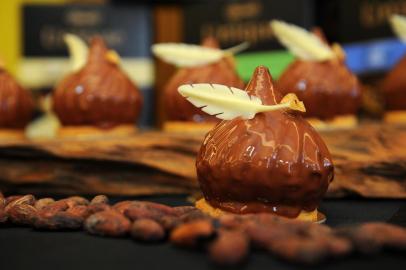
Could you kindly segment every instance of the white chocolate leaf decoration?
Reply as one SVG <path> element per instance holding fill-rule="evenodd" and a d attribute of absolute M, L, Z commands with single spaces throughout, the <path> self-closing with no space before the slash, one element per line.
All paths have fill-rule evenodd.
<path fill-rule="evenodd" d="M 224 50 L 223 50 L 225 54 L 230 54 L 234 55 L 239 53 L 249 48 L 250 44 L 249 42 L 243 42 L 237 45 Z"/>
<path fill-rule="evenodd" d="M 50 113 L 48 112 L 39 118 L 35 120 L 28 125 L 25 130 L 25 134 L 28 139 L 32 140 L 36 140 L 51 139 L 56 137 L 59 129 L 61 125 L 58 118 L 54 113 Z"/>
<path fill-rule="evenodd" d="M 208 114 L 224 120 L 231 120 L 237 117 L 241 117 L 244 119 L 252 119 L 257 113 L 285 109 L 305 111 L 303 103 L 298 100 L 295 94 L 290 94 L 286 95 L 281 103 L 276 105 L 262 105 L 261 99 L 255 96 L 251 96 L 245 91 L 237 88 L 216 84 L 189 84 L 187 85 L 181 85 L 178 89 L 179 93 L 195 106 Z"/>
<path fill-rule="evenodd" d="M 332 49 L 326 44 L 321 41 L 316 35 L 302 28 L 295 25 L 286 23 L 282 21 L 277 20 L 273 20 L 270 24 L 275 35 L 282 44 L 297 57 L 303 60 L 318 61 L 323 61 L 332 59 L 336 58 L 336 56 Z"/>
<path fill-rule="evenodd" d="M 406 42 L 406 16 L 396 15 L 397 14 L 393 15 L 389 19 L 392 29 L 397 36 L 399 38 L 404 42 Z"/>
<path fill-rule="evenodd" d="M 245 42 L 233 47 L 226 50 L 217 49 L 213 48 L 209 48 L 197 45 L 186 44 L 182 43 L 164 43 L 156 44 L 152 46 L 152 50 L 153 54 L 162 60 L 166 62 L 174 65 L 180 67 L 193 67 L 205 65 L 217 62 L 226 55 L 235 54 L 244 50 L 250 45 L 246 42 Z"/>
<path fill-rule="evenodd" d="M 52 110 L 52 95 L 48 94 L 40 100 L 40 108 L 45 114 L 31 122 L 25 129 L 25 134 L 28 139 L 33 140 L 51 139 L 56 137 L 61 124 L 58 118 Z"/>
<path fill-rule="evenodd" d="M 152 45 L 152 51 L 154 55 L 166 62 L 173 64 L 179 67 L 191 67 L 209 64 L 215 62 L 216 62 L 222 58 L 224 54 L 222 50 L 218 49 L 208 48 L 196 45 L 192 45 L 180 43 L 163 43 L 159 44 Z"/>
<path fill-rule="evenodd" d="M 64 40 L 68 47 L 70 58 L 71 71 L 74 72 L 80 70 L 86 63 L 88 55 L 88 47 L 86 43 L 79 36 L 71 34 L 65 34 L 64 36 Z"/>

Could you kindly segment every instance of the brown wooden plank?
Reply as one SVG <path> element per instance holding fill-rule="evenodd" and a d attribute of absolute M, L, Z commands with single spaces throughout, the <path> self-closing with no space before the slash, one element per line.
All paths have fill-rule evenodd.
<path fill-rule="evenodd" d="M 99 193 L 132 195 L 195 192 L 197 188 L 194 163 L 196 154 L 204 136 L 200 134 L 172 134 L 155 131 L 153 132 L 141 132 L 134 136 L 124 138 L 68 139 L 37 142 L 22 141 L 0 141 L 0 187 L 14 190 L 18 189 L 38 191 L 43 190 L 61 193 Z M 400 127 L 375 124 L 364 124 L 355 130 L 324 132 L 322 134 L 332 154 L 336 169 L 336 177 L 327 195 L 331 197 L 350 195 L 379 198 L 406 198 L 406 127 Z"/>

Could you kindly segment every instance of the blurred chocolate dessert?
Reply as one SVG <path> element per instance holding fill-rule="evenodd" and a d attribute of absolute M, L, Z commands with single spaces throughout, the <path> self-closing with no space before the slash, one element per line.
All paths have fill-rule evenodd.
<path fill-rule="evenodd" d="M 183 67 L 179 69 L 169 81 L 164 91 L 165 109 L 167 121 L 165 122 L 164 129 L 170 131 L 206 131 L 213 127 L 219 120 L 203 112 L 198 108 L 195 107 L 182 97 L 178 92 L 178 87 L 185 84 L 206 83 L 220 84 L 240 88 L 244 88 L 244 83 L 237 73 L 233 55 L 231 54 L 225 54 L 216 61 L 200 65 Z M 201 47 L 215 49 L 220 52 L 218 41 L 211 37 L 207 37 L 202 43 Z"/>
<path fill-rule="evenodd" d="M 83 136 L 104 135 L 108 134 L 113 135 L 128 135 L 135 132 L 135 124 L 142 107 L 142 97 L 138 88 L 131 80 L 121 69 L 119 65 L 119 57 L 115 52 L 108 49 L 101 37 L 94 37 L 91 41 L 90 48 L 86 64 L 79 70 L 65 77 L 57 86 L 53 94 L 53 109 L 61 122 L 62 126 L 59 132 L 59 136 Z"/>
<path fill-rule="evenodd" d="M 0 139 L 24 138 L 24 129 L 31 119 L 33 115 L 34 107 L 34 102 L 30 93 L 26 90 L 6 71 L 2 65 L 0 65 Z"/>
<path fill-rule="evenodd" d="M 406 123 L 406 79 L 403 73 L 406 69 L 406 56 L 403 56 L 395 66 L 389 71 L 384 80 L 382 84 L 382 90 L 385 100 L 386 114 L 385 112 L 384 118 L 385 122 L 394 123 Z M 390 22 L 393 30 L 400 39 L 404 42 L 406 41 L 406 17 L 399 15 L 394 15 L 390 17 Z"/>
<path fill-rule="evenodd" d="M 305 116 L 311 124 L 317 128 L 323 129 L 350 128 L 357 124 L 356 114 L 361 105 L 362 94 L 361 87 L 357 77 L 348 69 L 345 63 L 345 55 L 338 43 L 331 46 L 327 43 L 325 38 L 321 30 L 317 28 L 313 33 L 307 33 L 313 40 L 310 42 L 319 43 L 315 46 L 320 46 L 330 52 L 330 56 L 321 59 L 297 57 L 297 59 L 287 67 L 277 82 L 278 89 L 284 94 L 291 92 L 295 93 L 299 99 L 303 101 L 307 110 Z M 299 41 L 304 43 L 307 41 Z"/>

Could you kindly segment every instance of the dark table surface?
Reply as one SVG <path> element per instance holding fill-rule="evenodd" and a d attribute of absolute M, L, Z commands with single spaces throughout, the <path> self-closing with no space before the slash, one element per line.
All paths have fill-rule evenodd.
<path fill-rule="evenodd" d="M 167 243 L 155 244 L 144 244 L 135 242 L 130 239 L 118 239 L 97 237 L 89 235 L 84 232 L 43 232 L 35 231 L 29 228 L 19 228 L 3 226 L 0 230 L 0 269 L 99 269 L 157 269 L 161 270 L 178 269 L 196 270 L 201 269 L 224 269 L 224 267 L 214 266 L 202 252 L 184 250 L 176 248 Z M 327 224 L 333 227 L 348 224 L 371 221 L 385 221 L 406 227 L 406 201 L 394 200 L 376 200 L 347 199 L 343 200 L 325 200 L 322 204 L 320 210 L 327 215 Z M 253 252 L 245 264 L 232 269 L 402 269 L 406 269 L 406 254 L 386 251 L 372 256 L 353 255 L 347 258 L 332 260 L 316 266 L 308 267 L 293 265 L 275 258 L 268 254 L 259 252 Z M 172 205 L 185 205 L 185 198 L 180 196 L 162 197 L 142 198 Z"/>

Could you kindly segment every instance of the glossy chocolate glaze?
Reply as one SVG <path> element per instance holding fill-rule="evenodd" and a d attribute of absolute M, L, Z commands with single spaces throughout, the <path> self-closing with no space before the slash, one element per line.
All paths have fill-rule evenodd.
<path fill-rule="evenodd" d="M 242 80 L 238 75 L 235 69 L 234 59 L 231 57 L 225 57 L 218 62 L 208 65 L 189 68 L 183 68 L 177 71 L 168 83 L 164 91 L 165 108 L 167 120 L 202 122 L 216 122 L 220 121 L 216 118 L 207 114 L 194 106 L 180 95 L 178 92 L 178 87 L 183 84 L 206 83 L 210 83 L 221 84 L 238 88 L 243 88 L 244 84 Z M 219 48 L 217 41 L 212 38 L 206 38 L 202 44 L 202 46 L 213 48 Z"/>
<path fill-rule="evenodd" d="M 296 94 L 300 100 L 304 102 L 307 111 L 305 117 L 314 117 L 322 119 L 331 119 L 338 115 L 356 114 L 361 102 L 361 88 L 358 80 L 356 76 L 350 72 L 342 60 L 333 60 L 321 62 L 297 60 L 290 64 L 278 80 L 277 85 L 282 94 L 286 94 L 292 92 Z"/>
<path fill-rule="evenodd" d="M 406 78 L 405 74 L 406 68 L 406 56 L 404 56 L 395 66 L 388 74 L 385 79 L 382 87 L 386 102 L 386 108 L 389 110 L 406 110 Z"/>
<path fill-rule="evenodd" d="M 211 205 L 226 211 L 242 214 L 260 212 L 269 212 L 290 217 L 296 217 L 302 210 L 311 211 L 317 208 L 330 183 L 333 179 L 334 171 L 331 156 L 325 144 L 317 132 L 299 115 L 284 111 L 275 111 L 257 114 L 252 120 L 243 120 L 239 118 L 229 121 L 222 121 L 211 131 L 207 134 L 198 154 L 196 164 L 198 179 L 205 198 Z M 281 99 L 281 94 L 274 89 L 271 75 L 266 67 L 257 67 L 246 90 L 250 94 L 260 97 L 263 103 L 269 105 L 277 104 Z"/>
<path fill-rule="evenodd" d="M 0 128 L 23 129 L 26 125 L 31 120 L 34 108 L 34 103 L 30 93 L 21 86 L 18 83 L 10 74 L 0 67 Z"/>
<path fill-rule="evenodd" d="M 107 55 L 108 51 L 103 40 L 99 36 L 92 39 L 87 63 L 81 70 L 69 75 L 58 84 L 53 95 L 53 102 L 55 111 L 63 125 L 90 125 L 97 126 L 101 128 L 110 128 L 120 124 L 134 124 L 141 110 L 142 104 L 142 98 L 138 89 L 135 85 L 114 61 L 108 59 Z"/>

